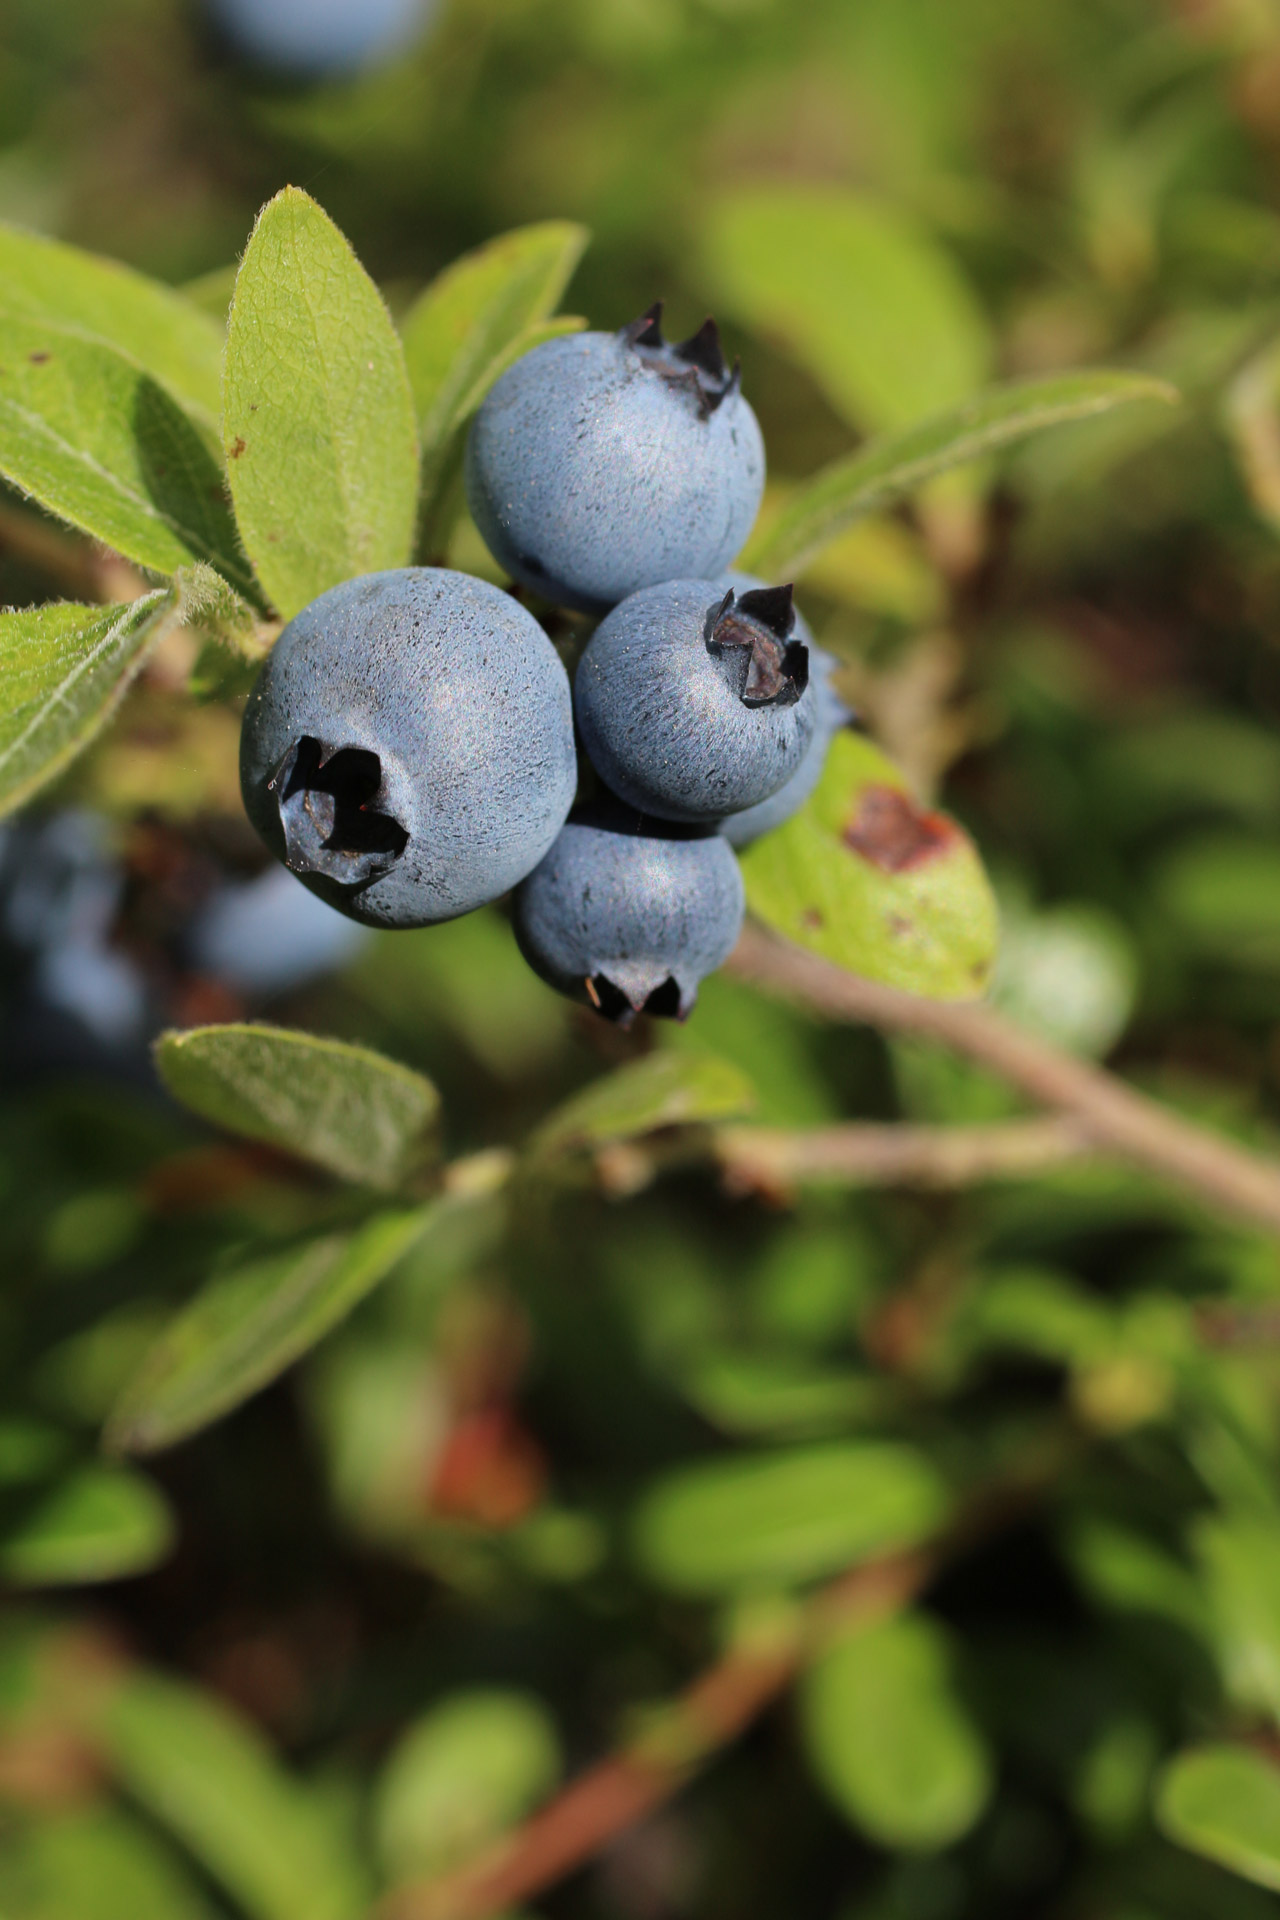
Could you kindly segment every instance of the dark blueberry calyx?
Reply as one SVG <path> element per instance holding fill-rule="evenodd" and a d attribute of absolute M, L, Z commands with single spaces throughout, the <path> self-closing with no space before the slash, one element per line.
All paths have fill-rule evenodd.
<path fill-rule="evenodd" d="M 652 1016 L 685 1020 L 693 1002 L 686 1002 L 676 978 L 669 974 L 646 992 L 642 985 L 630 992 L 620 986 L 602 970 L 584 979 L 585 991 L 592 1006 L 599 1015 L 624 1030 L 631 1028 L 638 1013 L 645 1012 Z"/>
<path fill-rule="evenodd" d="M 790 584 L 779 587 L 752 589 L 737 596 L 731 588 L 722 602 L 707 613 L 706 646 L 735 693 L 749 708 L 795 705 L 808 686 L 808 647 L 790 637 L 796 624 Z"/>
<path fill-rule="evenodd" d="M 710 316 L 696 332 L 683 342 L 668 346 L 661 332 L 663 301 L 658 301 L 621 332 L 622 341 L 674 387 L 686 390 L 704 421 L 740 386 L 740 363 L 736 362 L 731 372 L 727 369 L 716 322 Z"/>
<path fill-rule="evenodd" d="M 344 747 L 327 754 L 320 740 L 304 735 L 292 747 L 267 785 L 276 793 L 286 848 L 286 865 L 296 872 L 321 874 L 348 886 L 363 886 L 385 872 L 403 852 L 410 836 L 396 819 L 373 804 L 381 795 L 382 775 L 378 754 L 364 748 Z"/>

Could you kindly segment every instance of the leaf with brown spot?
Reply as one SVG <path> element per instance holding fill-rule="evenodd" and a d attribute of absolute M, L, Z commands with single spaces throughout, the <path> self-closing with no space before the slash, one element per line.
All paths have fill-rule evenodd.
<path fill-rule="evenodd" d="M 994 899 L 977 852 L 963 830 L 946 815 L 920 809 L 895 765 L 867 738 L 847 731 L 833 741 L 821 782 L 807 805 L 779 829 L 754 843 L 741 857 L 748 902 L 757 917 L 797 943 L 862 976 L 940 999 L 964 999 L 985 988 L 994 961 L 997 927 Z"/>

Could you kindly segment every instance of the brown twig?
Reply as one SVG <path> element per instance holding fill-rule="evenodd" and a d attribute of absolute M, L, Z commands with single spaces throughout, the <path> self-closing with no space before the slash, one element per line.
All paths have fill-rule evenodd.
<path fill-rule="evenodd" d="M 883 1032 L 932 1038 L 995 1072 L 1033 1100 L 1070 1118 L 1083 1139 L 1099 1151 L 1122 1157 L 1221 1210 L 1280 1233 L 1280 1167 L 1180 1117 L 1102 1069 L 1024 1031 L 985 1003 L 931 1001 L 858 977 L 759 928 L 749 925 L 728 965 L 740 977 L 805 1004 L 827 1018 L 870 1025 Z"/>
<path fill-rule="evenodd" d="M 711 1147 L 731 1191 L 785 1194 L 799 1185 L 906 1186 L 943 1190 L 960 1188 L 988 1180 L 1023 1177 L 1092 1155 L 1096 1149 L 1074 1117 L 1051 1115 L 998 1123 L 964 1126 L 852 1123 L 809 1129 L 779 1129 L 747 1125 L 717 1128 L 712 1137 Z"/>
<path fill-rule="evenodd" d="M 378 1909 L 377 1920 L 482 1920 L 522 1903 L 575 1871 L 678 1791 L 701 1763 L 736 1738 L 781 1694 L 810 1654 L 839 1632 L 899 1610 L 921 1590 L 936 1565 L 937 1553 L 924 1550 L 871 1561 L 833 1582 L 808 1603 L 795 1630 L 736 1647 L 706 1671 L 656 1718 L 641 1739 L 586 1771 L 539 1812 L 477 1860 L 438 1880 L 398 1888 Z"/>

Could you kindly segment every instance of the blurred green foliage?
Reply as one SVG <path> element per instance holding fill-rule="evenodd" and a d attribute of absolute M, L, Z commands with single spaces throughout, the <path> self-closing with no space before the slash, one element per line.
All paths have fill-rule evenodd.
<path fill-rule="evenodd" d="M 728 976 L 709 982 L 689 1030 L 620 1037 L 552 997 L 521 965 L 499 910 L 421 934 L 371 937 L 348 964 L 285 993 L 227 984 L 183 944 L 192 909 L 259 861 L 234 802 L 235 716 L 245 665 L 227 610 L 197 574 L 209 646 L 161 650 L 127 691 L 115 725 L 40 803 L 105 813 L 115 874 L 106 948 L 136 967 L 153 1026 L 270 1020 L 368 1048 L 363 1118 L 421 1176 L 434 1084 L 454 1185 L 371 1200 L 338 1180 L 384 1160 L 235 1113 L 234 1071 L 193 1102 L 233 1136 L 166 1101 L 140 1053 L 39 1025 L 19 889 L 5 879 L 0 1110 L 0 1910 L 15 1920 L 284 1920 L 360 1914 L 387 1883 L 457 1865 L 741 1637 L 785 1631 L 808 1581 L 929 1533 L 981 1491 L 1033 1469 L 1034 1496 L 968 1540 L 910 1610 L 818 1648 L 798 1690 L 667 1810 L 537 1902 L 548 1918 L 810 1914 L 833 1920 L 1263 1920 L 1280 1884 L 1280 1263 L 1275 1242 L 1120 1167 L 1085 1164 L 957 1192 L 726 1189 L 688 1138 L 732 1118 L 796 1128 L 852 1117 L 954 1125 L 1018 1115 L 1011 1090 L 932 1044 L 828 1027 Z M 851 530 L 806 566 L 799 592 L 848 696 L 923 803 L 941 793 L 986 861 L 1005 923 L 996 1004 L 1212 1125 L 1274 1151 L 1280 1099 L 1280 380 L 1280 21 L 1245 0 L 811 0 L 452 0 L 412 56 L 346 82 L 304 87 L 244 68 L 180 0 L 9 0 L 0 29 L 0 216 L 188 286 L 202 319 L 121 283 L 93 295 L 89 376 L 115 391 L 140 338 L 167 338 L 166 380 L 207 424 L 233 262 L 263 201 L 293 181 L 324 205 L 407 328 L 415 413 L 437 437 L 423 537 L 483 566 L 454 484 L 463 388 L 438 385 L 450 326 L 476 326 L 475 378 L 569 311 L 615 327 L 664 294 L 680 332 L 715 302 L 767 436 L 772 480 L 762 540 L 815 472 L 987 383 L 1108 363 L 1174 382 L 1186 404 L 1119 408 L 945 477 Z M 124 664 L 140 634 L 101 611 L 97 563 L 6 490 L 0 497 L 0 597 L 89 652 L 111 631 Z M 416 306 L 422 287 L 462 252 L 535 221 L 501 301 L 481 260 Z M 780 864 L 801 932 L 810 816 L 748 863 Z M 30 248 L 3 241 L 4 312 L 31 318 Z M 96 723 L 94 705 L 60 704 L 42 753 L 71 756 Z M 375 462 L 407 542 L 406 449 L 392 402 L 400 481 Z M 98 1457 L 103 1422 L 118 1447 L 178 1445 L 137 1466 Z M 80 282 L 41 252 L 51 312 Z M 114 537 L 144 562 L 157 531 L 124 518 Z M 163 564 L 219 555 L 222 520 Z M 30 777 L 0 737 L 5 796 Z"/>

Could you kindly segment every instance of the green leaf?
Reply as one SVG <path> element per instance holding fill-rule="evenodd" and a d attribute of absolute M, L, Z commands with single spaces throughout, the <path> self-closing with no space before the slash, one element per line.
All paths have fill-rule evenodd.
<path fill-rule="evenodd" d="M 424 481 L 424 506 L 429 508 L 442 476 L 454 437 L 503 370 L 541 340 L 584 324 L 571 316 L 550 321 L 588 241 L 586 229 L 567 221 L 547 221 L 502 235 L 456 260 L 428 286 L 406 316 L 401 332 L 421 435 Z"/>
<path fill-rule="evenodd" d="M 734 1434 L 801 1438 L 862 1424 L 881 1414 L 887 1399 L 882 1383 L 873 1376 L 833 1367 L 821 1367 L 784 1351 L 766 1353 L 715 1353 L 694 1361 L 682 1378 L 683 1393 L 713 1426 Z"/>
<path fill-rule="evenodd" d="M 750 541 L 739 565 L 769 579 L 791 578 L 803 572 L 807 563 L 855 521 L 905 496 L 933 477 L 1054 426 L 1100 414 L 1140 400 L 1177 404 L 1178 392 L 1165 382 L 1146 375 L 1113 370 L 1089 370 L 1018 382 L 979 393 L 947 411 L 877 441 L 828 465 L 791 497 L 781 515 Z"/>
<path fill-rule="evenodd" d="M 222 329 L 180 293 L 119 263 L 36 234 L 0 223 L 0 284 L 6 309 L 92 335 L 115 347 L 172 392 L 190 412 L 216 428 L 220 407 Z"/>
<path fill-rule="evenodd" d="M 1155 1804 L 1157 1821 L 1169 1839 L 1265 1887 L 1280 1891 L 1280 1769 L 1251 1748 L 1219 1744 L 1185 1750 L 1169 1764 L 1158 1781 Z"/>
<path fill-rule="evenodd" d="M 531 1151 L 542 1159 L 596 1148 L 666 1127 L 724 1120 L 749 1112 L 755 1104 L 754 1088 L 737 1067 L 708 1053 L 683 1051 L 656 1052 L 594 1082 L 554 1112 L 540 1127 L 531 1140 Z"/>
<path fill-rule="evenodd" d="M 393 1878 L 440 1872 L 478 1850 L 521 1817 L 552 1790 L 561 1772 L 560 1748 L 554 1724 L 540 1701 L 530 1694 L 504 1689 L 477 1689 L 451 1695 L 414 1723 L 397 1743 L 375 1786 L 373 1813 L 381 1857 Z"/>
<path fill-rule="evenodd" d="M 153 1674 L 137 1673 L 112 1693 L 93 1730 L 108 1765 L 125 1789 L 151 1816 L 183 1842 L 212 1875 L 255 1920 L 346 1920 L 362 1911 L 365 1895 L 359 1863 L 349 1854 L 339 1829 L 322 1805 L 280 1769 L 255 1731 L 221 1704 L 193 1688 Z"/>
<path fill-rule="evenodd" d="M 0 816 L 25 803 L 42 786 L 54 778 L 87 746 L 114 711 L 174 607 L 173 594 L 159 589 L 130 604 L 99 607 L 57 603 L 0 615 Z"/>
<path fill-rule="evenodd" d="M 155 1044 L 155 1060 L 161 1079 L 172 1094 L 210 1122 L 316 1162 L 338 1176 L 384 1190 L 397 1188 L 424 1164 L 433 1145 L 440 1097 L 426 1078 L 370 1049 L 268 1025 L 229 1024 L 165 1033 Z"/>
<path fill-rule="evenodd" d="M 1147 1613 L 1169 1620 L 1198 1640 L 1209 1637 L 1209 1615 L 1204 1593 L 1192 1570 L 1144 1535 L 1097 1517 L 1085 1516 L 1072 1525 L 1063 1540 L 1067 1555 L 1084 1587 L 1103 1605 L 1123 1611 Z"/>
<path fill-rule="evenodd" d="M 257 595 L 250 571 L 240 552 L 220 469 L 206 439 L 166 390 L 136 362 L 74 328 L 13 312 L 0 292 L 0 474 L 58 518 L 76 526 L 144 568 L 167 576 L 198 559 L 212 563 L 242 590 Z"/>
<path fill-rule="evenodd" d="M 941 1000 L 970 997 L 984 989 L 994 961 L 998 931 L 995 901 L 980 860 L 966 833 L 947 816 L 917 808 L 895 766 L 866 737 L 845 731 L 833 741 L 821 781 L 809 803 L 779 829 L 757 841 L 740 856 L 748 904 L 756 916 L 797 943 L 858 974 Z"/>
<path fill-rule="evenodd" d="M 867 1558 L 912 1545 L 936 1529 L 946 1515 L 946 1495 L 936 1472 L 922 1454 L 899 1444 L 847 1442 L 719 1459 L 680 1469 L 658 1483 L 640 1504 L 634 1527 L 635 1552 L 644 1571 L 661 1585 L 679 1593 L 711 1596 L 744 1587 L 794 1584 L 831 1574 Z"/>
<path fill-rule="evenodd" d="M 412 554 L 418 486 L 418 457 L 413 405 L 402 349 L 384 303 L 345 238 L 319 206 L 298 189 L 286 188 L 262 209 L 238 274 L 228 330 L 223 419 L 224 446 L 239 529 L 263 586 L 282 617 L 290 618 L 326 589 L 361 573 L 403 566 Z"/>
<path fill-rule="evenodd" d="M 855 426 L 878 431 L 898 427 L 970 394 L 989 375 L 991 355 L 988 327 L 975 295 L 951 256 L 922 229 L 890 204 L 838 187 L 771 185 L 738 190 L 714 205 L 706 230 L 708 266 L 720 301 L 754 329 L 778 339 L 820 385 L 837 410 Z"/>
<path fill-rule="evenodd" d="M 105 1444 L 115 1452 L 159 1452 L 214 1421 L 269 1384 L 343 1319 L 388 1275 L 430 1222 L 433 1206 L 378 1214 L 351 1236 L 326 1235 L 284 1253 L 263 1258 L 213 1279 L 180 1313 L 160 1337 L 121 1396 L 107 1424 Z"/>
<path fill-rule="evenodd" d="M 949 1642 L 934 1621 L 917 1614 L 879 1622 L 838 1643 L 807 1671 L 800 1692 L 805 1744 L 816 1778 L 847 1818 L 877 1843 L 895 1849 L 930 1851 L 950 1845 L 972 1827 L 991 1793 L 992 1770 L 985 1744 L 954 1690 Z"/>
<path fill-rule="evenodd" d="M 136 1817 L 111 1805 L 66 1808 L 7 1834 L 0 1876 L 0 1901 L 11 1920 L 152 1920 L 215 1920 L 209 1901 L 175 1856 L 169 1844 Z M 10 1877 L 19 1892 L 16 1905 L 9 1906 Z"/>
<path fill-rule="evenodd" d="M 1185 840 L 1159 863 L 1152 880 L 1157 903 L 1182 939 L 1195 950 L 1238 968 L 1257 968 L 1270 973 L 1280 969 L 1280 843 L 1237 833 L 1216 833 Z"/>
<path fill-rule="evenodd" d="M 0 1523 L 0 1577 L 16 1585 L 40 1586 L 112 1580 L 148 1571 L 166 1557 L 173 1542 L 174 1527 L 168 1504 L 152 1482 L 129 1468 L 93 1464 L 80 1469 L 33 1498 L 9 1524 Z"/>
<path fill-rule="evenodd" d="M 1261 1710 L 1280 1722 L 1280 1528 L 1245 1514 L 1203 1521 L 1194 1536 L 1198 1555 L 1206 1576 L 1220 1662 L 1231 1695 L 1244 1706 Z"/>

